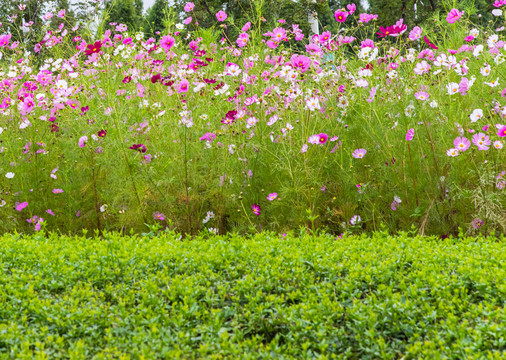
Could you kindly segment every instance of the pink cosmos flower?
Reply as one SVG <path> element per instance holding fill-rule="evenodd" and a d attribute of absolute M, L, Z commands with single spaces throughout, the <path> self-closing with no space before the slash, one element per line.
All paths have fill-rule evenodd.
<path fill-rule="evenodd" d="M 184 93 L 188 92 L 189 83 L 188 80 L 184 79 L 182 79 L 182 80 L 176 83 L 175 86 L 177 93 Z"/>
<path fill-rule="evenodd" d="M 54 212 L 50 209 L 47 209 L 46 212 L 47 213 L 53 216 L 55 216 Z"/>
<path fill-rule="evenodd" d="M 347 9 L 349 10 L 349 14 L 352 15 L 356 10 L 356 6 L 353 2 L 352 4 L 347 5 Z"/>
<path fill-rule="evenodd" d="M 335 18 L 337 22 L 345 22 L 348 16 L 348 14 L 347 12 L 339 11 L 339 10 L 335 12 Z"/>
<path fill-rule="evenodd" d="M 216 15 L 218 21 L 222 22 L 226 20 L 228 16 L 224 11 L 219 11 Z"/>
<path fill-rule="evenodd" d="M 323 133 L 320 133 L 318 136 L 318 143 L 323 145 L 324 144 L 326 143 L 328 138 L 327 134 Z"/>
<path fill-rule="evenodd" d="M 459 20 L 462 16 L 464 14 L 463 10 L 461 13 L 458 9 L 453 8 L 448 14 L 446 19 L 448 22 L 448 23 L 452 24 Z"/>
<path fill-rule="evenodd" d="M 246 46 L 249 40 L 249 34 L 245 33 L 241 33 L 237 39 L 236 42 L 238 46 L 238 47 L 242 48 L 242 47 Z"/>
<path fill-rule="evenodd" d="M 422 28 L 421 28 L 417 26 L 410 31 L 409 36 L 408 35 L 409 40 L 414 41 L 420 39 L 421 37 L 422 32 Z"/>
<path fill-rule="evenodd" d="M 365 149 L 356 149 L 352 154 L 353 157 L 358 159 L 359 158 L 363 158 L 367 152 Z"/>
<path fill-rule="evenodd" d="M 261 214 L 261 209 L 260 205 L 259 205 L 255 203 L 251 207 L 254 214 L 258 216 Z"/>
<path fill-rule="evenodd" d="M 83 148 L 88 140 L 88 137 L 87 136 L 83 136 L 79 138 L 78 144 L 80 148 Z"/>
<path fill-rule="evenodd" d="M 66 11 L 67 10 L 63 9 L 59 11 L 57 16 L 61 18 L 64 18 Z"/>
<path fill-rule="evenodd" d="M 354 226 L 355 225 L 356 225 L 361 222 L 361 217 L 358 215 L 354 215 L 350 220 L 350 224 Z"/>
<path fill-rule="evenodd" d="M 499 128 L 497 135 L 500 137 L 506 137 L 506 125 Z"/>
<path fill-rule="evenodd" d="M 157 211 L 153 213 L 153 218 L 156 220 L 164 221 L 166 218 L 164 214 Z"/>
<path fill-rule="evenodd" d="M 364 13 L 361 13 L 359 16 L 359 22 L 362 23 L 367 23 L 378 18 L 378 17 L 377 13 L 376 15 Z"/>
<path fill-rule="evenodd" d="M 192 18 L 191 16 L 189 17 L 184 20 L 184 24 L 187 25 L 191 23 L 192 22 Z"/>
<path fill-rule="evenodd" d="M 478 148 L 478 150 L 488 150 L 491 143 L 489 136 L 483 133 L 478 133 L 473 136 L 472 141 Z"/>
<path fill-rule="evenodd" d="M 23 203 L 16 202 L 16 209 L 17 211 L 21 211 L 27 207 L 28 203 L 26 202 L 21 202 Z"/>
<path fill-rule="evenodd" d="M 242 28 L 241 31 L 246 32 L 251 28 L 251 22 L 247 22 Z"/>
<path fill-rule="evenodd" d="M 463 152 L 469 149 L 471 143 L 467 138 L 463 137 L 457 137 L 454 141 L 453 145 L 454 143 L 455 148 L 461 152 Z"/>
<path fill-rule="evenodd" d="M 278 195 L 277 193 L 272 193 L 267 196 L 267 200 L 272 201 L 276 199 Z"/>
<path fill-rule="evenodd" d="M 195 6 L 193 2 L 189 2 L 184 6 L 184 10 L 187 12 L 191 12 L 194 8 Z"/>
<path fill-rule="evenodd" d="M 168 35 L 165 36 L 164 35 L 160 41 L 160 46 L 167 52 L 171 49 L 175 42 L 175 39 L 172 37 Z"/>
<path fill-rule="evenodd" d="M 453 148 L 448 150 L 447 151 L 447 156 L 454 157 L 455 157 L 459 155 L 459 151 L 457 149 Z"/>
<path fill-rule="evenodd" d="M 58 189 L 56 188 L 51 191 L 55 194 L 59 194 L 65 192 L 61 189 Z"/>
<path fill-rule="evenodd" d="M 294 68 L 298 69 L 303 73 L 307 71 L 311 65 L 311 60 L 310 58 L 303 55 L 298 55 L 294 54 L 291 58 L 291 63 Z"/>
<path fill-rule="evenodd" d="M 213 133 L 206 132 L 200 139 L 200 141 L 209 141 L 211 142 L 215 140 L 216 139 L 216 135 Z"/>
<path fill-rule="evenodd" d="M 406 134 L 406 141 L 412 141 L 414 137 L 414 129 L 412 128 L 408 130 Z"/>
<path fill-rule="evenodd" d="M 428 99 L 429 98 L 429 94 L 426 92 L 421 91 L 416 93 L 415 94 L 415 98 L 418 100 L 424 101 Z"/>

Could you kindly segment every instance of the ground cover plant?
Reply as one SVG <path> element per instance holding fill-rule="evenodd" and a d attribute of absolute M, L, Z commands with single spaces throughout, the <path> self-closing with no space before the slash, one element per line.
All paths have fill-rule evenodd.
<path fill-rule="evenodd" d="M 46 14 L 51 21 L 39 40 L 24 43 L 18 34 L 3 33 L 0 38 L 2 69 L 0 73 L 0 230 L 77 232 L 84 228 L 99 230 L 141 229 L 156 222 L 163 228 L 176 228 L 183 233 L 274 230 L 280 232 L 301 226 L 336 234 L 378 230 L 383 223 L 390 231 L 414 229 L 422 234 L 452 235 L 462 228 L 470 234 L 506 230 L 506 157 L 503 149 L 506 132 L 506 90 L 503 0 L 489 6 L 495 20 L 478 25 L 471 21 L 470 10 L 457 9 L 448 1 L 446 13 L 435 13 L 425 27 L 407 28 L 402 19 L 385 28 L 376 26 L 375 14 L 358 13 L 354 4 L 335 11 L 337 32 L 323 31 L 320 35 L 304 34 L 297 25 L 279 19 L 276 24 L 264 24 L 255 7 L 260 2 L 251 1 L 251 23 L 237 24 L 223 11 L 216 13 L 216 24 L 211 28 L 198 28 L 193 2 L 186 5 L 186 20 L 168 19 L 167 33 L 157 34 L 158 38 L 145 38 L 143 32 L 132 33 L 125 24 L 101 23 L 98 33 L 65 25 L 65 11 Z M 225 37 L 224 26 L 239 34 L 236 38 Z"/>
<path fill-rule="evenodd" d="M 386 232 L 378 232 L 370 236 L 347 236 L 337 241 L 330 236 L 258 234 L 245 238 L 236 235 L 218 236 L 201 235 L 190 241 L 181 241 L 181 236 L 167 230 L 159 236 L 125 236 L 107 233 L 102 237 L 63 237 L 53 233 L 47 238 L 41 233 L 29 236 L 5 235 L 0 240 L 0 359 L 89 358 L 99 359 L 234 358 L 269 359 L 277 358 L 398 359 L 502 359 L 506 348 L 504 303 L 506 299 L 505 267 L 505 237 L 456 238 L 388 236 Z"/>

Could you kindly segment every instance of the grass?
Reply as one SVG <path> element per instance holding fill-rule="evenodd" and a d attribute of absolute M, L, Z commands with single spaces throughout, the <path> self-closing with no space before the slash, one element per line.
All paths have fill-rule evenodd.
<path fill-rule="evenodd" d="M 375 359 L 502 359 L 506 348 L 506 336 L 504 302 L 506 298 L 505 237 L 453 238 L 446 239 L 400 236 L 392 237 L 380 232 L 367 236 L 336 239 L 326 236 L 281 237 L 269 232 L 247 238 L 231 235 L 181 241 L 178 235 L 168 232 L 156 237 L 122 237 L 117 234 L 106 234 L 102 238 L 5 235 L 0 238 L 0 359 L 176 359 L 213 358 L 276 359 L 300 358 Z"/>

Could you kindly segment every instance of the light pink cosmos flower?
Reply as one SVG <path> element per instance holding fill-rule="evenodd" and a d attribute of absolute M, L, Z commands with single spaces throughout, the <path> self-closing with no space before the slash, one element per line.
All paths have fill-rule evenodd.
<path fill-rule="evenodd" d="M 271 193 L 267 196 L 267 200 L 272 201 L 276 199 L 278 195 L 277 193 Z"/>
<path fill-rule="evenodd" d="M 86 142 L 88 141 L 88 137 L 86 136 L 82 136 L 81 138 L 80 136 L 78 143 L 80 148 L 86 147 L 85 146 Z"/>
<path fill-rule="evenodd" d="M 187 25 L 191 23 L 192 22 L 192 18 L 191 16 L 189 17 L 184 20 L 184 24 Z"/>
<path fill-rule="evenodd" d="M 415 94 L 415 98 L 418 100 L 424 101 L 428 99 L 430 97 L 428 93 L 426 92 L 421 91 L 416 93 Z"/>
<path fill-rule="evenodd" d="M 447 155 L 451 157 L 455 157 L 459 155 L 459 151 L 457 149 L 453 148 L 448 150 L 447 151 Z"/>
<path fill-rule="evenodd" d="M 216 15 L 218 21 L 222 22 L 226 20 L 228 16 L 224 11 L 219 11 Z"/>
<path fill-rule="evenodd" d="M 406 134 L 406 141 L 412 141 L 414 137 L 414 129 L 412 128 L 408 130 Z"/>
<path fill-rule="evenodd" d="M 491 143 L 489 136 L 483 133 L 478 133 L 473 136 L 472 141 L 478 148 L 478 150 L 488 150 Z"/>
<path fill-rule="evenodd" d="M 464 14 L 463 10 L 461 13 L 458 9 L 453 8 L 448 14 L 446 19 L 448 22 L 448 23 L 452 24 L 459 20 L 462 16 Z"/>
<path fill-rule="evenodd" d="M 58 189 L 56 188 L 51 191 L 55 194 L 59 194 L 64 192 L 63 189 Z"/>
<path fill-rule="evenodd" d="M 353 157 L 359 159 L 359 158 L 363 158 L 367 152 L 365 149 L 356 149 L 352 154 Z"/>
<path fill-rule="evenodd" d="M 194 8 L 195 6 L 193 2 L 188 2 L 184 7 L 184 11 L 189 12 L 191 12 Z"/>
<path fill-rule="evenodd" d="M 237 39 L 236 42 L 238 46 L 239 47 L 241 48 L 247 45 L 249 38 L 249 34 L 245 33 L 241 33 Z"/>
<path fill-rule="evenodd" d="M 463 137 L 457 137 L 454 141 L 454 143 L 453 143 L 456 149 L 457 149 L 461 152 L 463 152 L 469 149 L 471 143 L 467 138 Z"/>
<path fill-rule="evenodd" d="M 414 41 L 420 39 L 422 35 L 422 28 L 421 28 L 417 26 L 410 31 L 409 36 L 409 40 Z"/>

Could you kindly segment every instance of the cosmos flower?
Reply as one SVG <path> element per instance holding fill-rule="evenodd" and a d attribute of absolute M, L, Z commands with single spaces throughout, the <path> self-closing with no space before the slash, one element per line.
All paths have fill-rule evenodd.
<path fill-rule="evenodd" d="M 271 193 L 267 196 L 267 200 L 272 201 L 276 199 L 278 195 L 277 193 Z"/>
<path fill-rule="evenodd" d="M 367 152 L 365 149 L 356 149 L 352 154 L 353 157 L 359 159 L 364 157 Z"/>
<path fill-rule="evenodd" d="M 452 24 L 459 20 L 462 16 L 464 14 L 463 10 L 462 12 L 457 9 L 453 8 L 447 15 L 446 21 L 447 19 L 448 23 Z"/>
<path fill-rule="evenodd" d="M 251 207 L 254 214 L 258 216 L 261 214 L 261 209 L 260 205 L 259 205 L 255 203 Z"/>

